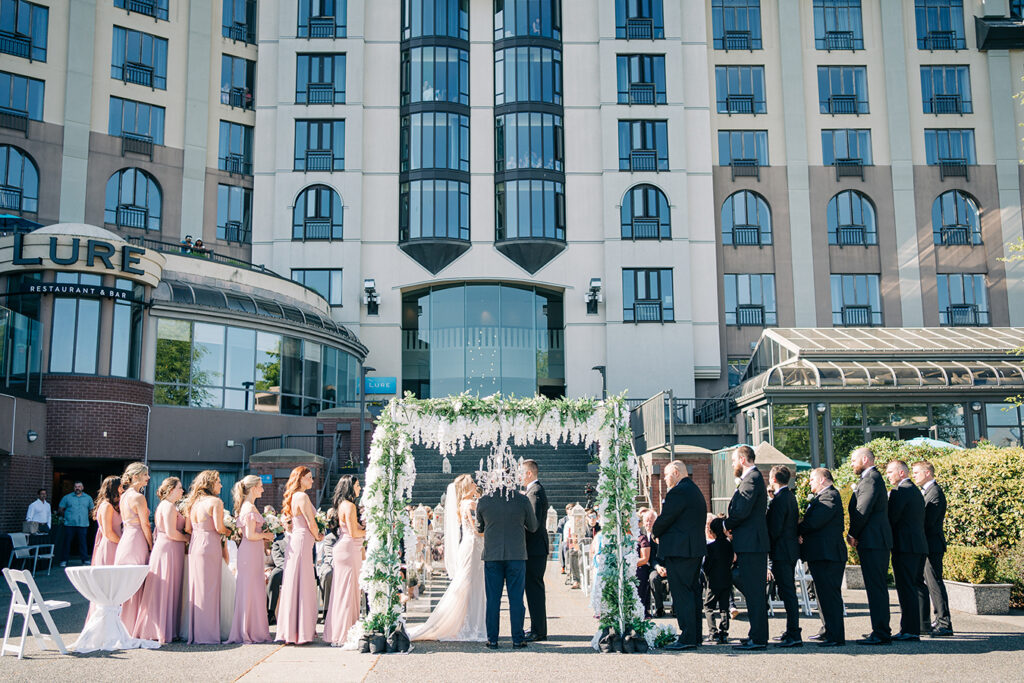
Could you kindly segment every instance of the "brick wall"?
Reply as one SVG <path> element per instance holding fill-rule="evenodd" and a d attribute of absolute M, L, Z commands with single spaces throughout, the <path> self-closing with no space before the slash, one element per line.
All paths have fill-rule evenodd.
<path fill-rule="evenodd" d="M 326 459 L 313 455 L 308 459 L 297 459 L 291 456 L 276 457 L 273 451 L 266 451 L 250 458 L 250 472 L 259 475 L 269 475 L 273 477 L 273 482 L 269 484 L 265 483 L 263 496 L 258 500 L 258 506 L 261 510 L 267 505 L 272 505 L 276 511 L 280 511 L 288 478 L 292 469 L 299 466 L 304 466 L 310 469 L 314 478 L 313 488 L 308 492 L 315 505 L 317 496 L 323 486 L 327 463 Z"/>
<path fill-rule="evenodd" d="M 29 504 L 36 499 L 39 488 L 46 488 L 49 494 L 52 487 L 52 468 L 50 459 L 46 457 L 14 454 L 0 456 L 0 501 L 0 533 L 20 532 Z M 51 500 L 51 506 L 55 507 L 55 503 Z"/>
<path fill-rule="evenodd" d="M 711 461 L 709 455 L 684 455 L 677 457 L 687 465 L 691 472 L 691 477 L 701 490 L 704 495 L 710 512 L 711 504 Z M 652 479 L 651 499 L 655 510 L 660 511 L 661 507 L 661 502 L 665 494 L 661 477 L 664 468 L 671 460 L 667 454 L 654 458 L 653 464 L 658 473 Z"/>
<path fill-rule="evenodd" d="M 359 421 L 358 410 L 346 409 L 335 409 L 319 414 L 317 421 L 317 426 L 322 428 L 324 435 L 340 434 L 340 444 L 338 450 L 339 462 L 343 467 L 347 459 L 351 456 L 354 461 L 366 464 L 366 455 L 369 451 L 374 428 L 372 417 L 367 413 L 365 423 L 364 453 L 359 458 Z"/>

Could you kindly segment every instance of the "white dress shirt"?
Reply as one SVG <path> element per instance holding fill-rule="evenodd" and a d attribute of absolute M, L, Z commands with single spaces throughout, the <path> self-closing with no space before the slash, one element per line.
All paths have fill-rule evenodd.
<path fill-rule="evenodd" d="M 922 486 L 922 491 L 926 492 L 929 488 L 935 484 L 935 481 L 936 480 L 932 479 L 928 481 Z"/>
<path fill-rule="evenodd" d="M 27 512 L 26 521 L 31 522 L 35 522 L 49 526 L 51 525 L 51 515 L 52 513 L 50 503 L 37 499 L 30 504 Z"/>

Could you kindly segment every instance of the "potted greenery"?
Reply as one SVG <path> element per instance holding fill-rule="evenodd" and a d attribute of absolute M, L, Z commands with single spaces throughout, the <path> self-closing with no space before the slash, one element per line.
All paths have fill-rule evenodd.
<path fill-rule="evenodd" d="M 950 608 L 971 614 L 1007 614 L 1009 610 L 1012 585 L 1008 583 L 997 583 L 996 556 L 990 549 L 953 545 L 947 548 L 943 564 L 944 581 L 948 595 Z"/>

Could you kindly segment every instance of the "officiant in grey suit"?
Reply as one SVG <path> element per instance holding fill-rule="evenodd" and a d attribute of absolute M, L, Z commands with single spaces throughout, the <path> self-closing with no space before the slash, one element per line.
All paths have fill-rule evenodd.
<path fill-rule="evenodd" d="M 487 648 L 494 649 L 498 648 L 499 614 L 502 591 L 507 588 L 513 648 L 525 648 L 524 620 L 525 612 L 524 599 L 527 553 L 526 533 L 537 531 L 538 522 L 532 506 L 526 496 L 514 490 L 499 487 L 479 499 L 476 512 L 478 531 L 484 534 L 483 552 L 486 604 L 486 616 Z"/>

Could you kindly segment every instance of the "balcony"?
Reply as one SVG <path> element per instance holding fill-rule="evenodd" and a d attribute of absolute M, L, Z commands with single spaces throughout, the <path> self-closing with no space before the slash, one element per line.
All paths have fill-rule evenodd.
<path fill-rule="evenodd" d="M 663 311 L 662 302 L 659 298 L 658 300 L 635 300 L 632 308 L 634 315 L 634 322 L 663 322 Z"/>
<path fill-rule="evenodd" d="M 234 87 L 227 91 L 222 91 L 222 103 L 227 104 L 233 108 L 238 108 L 250 110 L 254 110 L 254 104 L 252 90 L 247 87 Z"/>
<path fill-rule="evenodd" d="M 0 209 L 17 211 L 21 211 L 22 193 L 20 188 L 13 187 L 4 185 L 0 185 Z"/>
<path fill-rule="evenodd" d="M 732 180 L 734 180 L 738 177 L 753 177 L 760 181 L 760 169 L 761 165 L 759 159 L 731 159 L 730 163 Z"/>
<path fill-rule="evenodd" d="M 948 177 L 959 177 L 968 180 L 968 164 L 966 159 L 960 158 L 939 158 L 937 163 L 940 171 L 940 179 L 944 180 Z"/>
<path fill-rule="evenodd" d="M 223 25 L 227 36 L 230 40 L 242 42 L 249 44 L 255 44 L 255 34 L 246 23 L 233 22 L 233 23 Z"/>
<path fill-rule="evenodd" d="M 732 231 L 732 242 L 733 246 L 760 246 L 761 242 L 761 230 L 759 226 L 741 225 L 735 225 Z"/>
<path fill-rule="evenodd" d="M 652 18 L 637 17 L 627 19 L 626 24 L 626 36 L 628 40 L 640 39 L 653 40 L 654 24 Z"/>
<path fill-rule="evenodd" d="M 870 305 L 851 305 L 842 307 L 841 311 L 842 325 L 849 327 L 872 327 L 873 311 Z"/>
<path fill-rule="evenodd" d="M 630 172 L 658 172 L 658 165 L 657 152 L 654 150 L 631 150 L 629 157 Z"/>
<path fill-rule="evenodd" d="M 307 104 L 333 104 L 335 99 L 335 92 L 333 83 L 308 83 L 306 87 Z"/>
<path fill-rule="evenodd" d="M 933 31 L 928 32 L 923 38 L 918 40 L 922 48 L 930 51 L 941 50 L 958 50 L 965 49 L 966 46 L 964 37 L 958 35 L 956 31 Z"/>
<path fill-rule="evenodd" d="M 741 327 L 748 326 L 763 327 L 765 318 L 764 311 L 764 307 L 760 305 L 738 305 L 736 311 L 736 324 Z"/>
<path fill-rule="evenodd" d="M 972 243 L 971 236 L 971 226 L 967 225 L 948 225 L 940 227 L 940 240 L 943 245 L 969 245 Z"/>
<path fill-rule="evenodd" d="M 117 226 L 120 228 L 147 229 L 148 223 L 148 210 L 144 208 L 128 205 L 119 205 L 117 208 Z"/>
<path fill-rule="evenodd" d="M 725 102 L 726 113 L 731 114 L 754 114 L 755 102 L 753 94 L 735 94 L 733 95 L 727 95 Z"/>
<path fill-rule="evenodd" d="M 860 103 L 856 95 L 842 94 L 830 95 L 825 103 L 826 107 L 826 113 L 833 115 L 856 114 L 860 114 Z"/>
<path fill-rule="evenodd" d="M 836 230 L 836 242 L 840 247 L 847 246 L 859 246 L 867 244 L 865 226 L 861 225 L 839 225 Z"/>
<path fill-rule="evenodd" d="M 332 240 L 332 221 L 312 218 L 304 220 L 302 227 L 302 232 L 301 239 L 306 240 Z"/>
<path fill-rule="evenodd" d="M 628 103 L 631 105 L 652 105 L 656 104 L 656 96 L 655 85 L 652 83 L 633 83 L 629 85 L 628 96 Z"/>
<path fill-rule="evenodd" d="M 309 38 L 334 38 L 336 34 L 336 19 L 332 16 L 319 16 L 309 18 Z"/>
<path fill-rule="evenodd" d="M 153 87 L 153 78 L 154 72 L 152 67 L 142 64 L 127 62 L 123 65 L 122 74 L 122 78 L 123 82 L 137 84 L 149 87 Z"/>
<path fill-rule="evenodd" d="M 127 0 L 125 6 L 129 13 L 138 13 L 153 17 L 157 17 L 158 9 L 156 2 L 153 0 Z"/>
<path fill-rule="evenodd" d="M 332 171 L 334 155 L 332 150 L 307 150 L 305 154 L 305 171 Z"/>
<path fill-rule="evenodd" d="M 29 36 L 7 33 L 0 33 L 0 53 L 4 53 L 31 60 L 31 45 Z"/>
<path fill-rule="evenodd" d="M 945 94 L 933 96 L 930 100 L 930 113 L 938 115 L 943 114 L 958 114 L 962 115 L 964 112 L 964 103 L 961 94 Z"/>
<path fill-rule="evenodd" d="M 122 141 L 121 153 L 123 157 L 128 153 L 140 154 L 147 157 L 152 161 L 154 144 L 152 136 L 142 135 L 127 132 L 123 132 L 121 137 Z"/>
<path fill-rule="evenodd" d="M 632 225 L 632 237 L 634 240 L 639 239 L 660 239 L 661 235 L 660 222 L 658 218 L 633 218 Z"/>
<path fill-rule="evenodd" d="M 27 111 L 0 107 L 0 128 L 18 131 L 23 133 L 27 139 L 28 136 L 28 129 L 29 115 Z"/>
<path fill-rule="evenodd" d="M 864 181 L 864 164 L 862 159 L 856 158 L 847 158 L 845 159 L 835 159 L 836 180 L 845 177 L 858 177 Z"/>
<path fill-rule="evenodd" d="M 247 244 L 251 243 L 251 232 L 249 228 L 245 226 L 239 221 L 227 221 L 223 227 L 224 237 L 222 238 L 226 241 Z"/>
<path fill-rule="evenodd" d="M 825 49 L 828 51 L 852 51 L 856 50 L 855 36 L 853 31 L 826 31 L 824 39 Z"/>
<path fill-rule="evenodd" d="M 238 154 L 229 154 L 222 159 L 222 170 L 227 170 L 230 174 L 245 175 L 252 175 L 251 164 L 244 155 Z"/>
<path fill-rule="evenodd" d="M 946 308 L 946 314 L 947 324 L 951 326 L 978 326 L 986 323 L 982 322 L 983 314 L 978 309 L 977 304 L 953 304 Z"/>
<path fill-rule="evenodd" d="M 737 50 L 745 50 L 752 51 L 752 41 L 750 31 L 726 31 L 722 39 L 722 43 L 724 51 Z"/>

